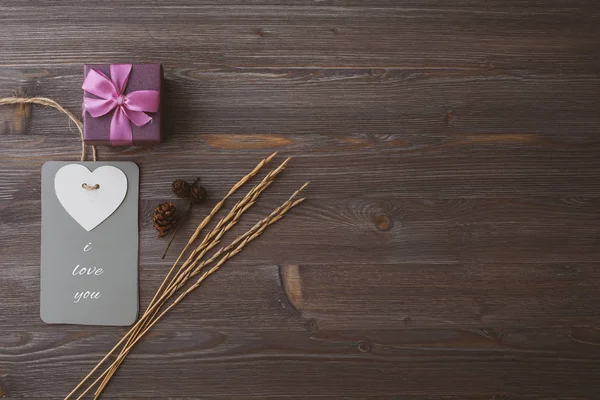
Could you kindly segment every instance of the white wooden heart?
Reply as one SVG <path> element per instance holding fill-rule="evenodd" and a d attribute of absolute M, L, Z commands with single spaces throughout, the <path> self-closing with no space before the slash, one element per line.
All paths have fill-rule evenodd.
<path fill-rule="evenodd" d="M 59 169 L 55 176 L 54 185 L 57 198 L 69 215 L 89 232 L 114 213 L 123 201 L 127 192 L 127 177 L 121 170 L 113 166 L 106 165 L 96 168 L 92 173 L 85 166 L 78 164 L 68 164 Z M 99 184 L 99 189 L 92 190 L 85 189 L 82 184 L 92 187 Z"/>

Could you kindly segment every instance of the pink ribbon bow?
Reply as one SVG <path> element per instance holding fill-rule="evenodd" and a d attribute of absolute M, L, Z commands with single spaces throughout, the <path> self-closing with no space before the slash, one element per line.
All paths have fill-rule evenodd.
<path fill-rule="evenodd" d="M 144 112 L 158 112 L 160 100 L 160 91 L 152 90 L 140 90 L 124 94 L 132 68 L 132 64 L 110 64 L 110 71 L 111 79 L 99 71 L 91 69 L 84 80 L 82 87 L 83 90 L 94 95 L 99 98 L 84 98 L 84 109 L 89 112 L 92 117 L 97 118 L 115 110 L 110 124 L 110 142 L 117 145 L 133 144 L 133 139 L 131 123 L 139 127 L 145 125 L 153 119 Z"/>

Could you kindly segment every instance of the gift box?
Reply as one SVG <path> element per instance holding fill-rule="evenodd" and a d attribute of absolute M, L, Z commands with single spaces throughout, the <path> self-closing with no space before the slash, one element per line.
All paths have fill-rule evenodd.
<path fill-rule="evenodd" d="M 160 98 L 162 90 L 163 74 L 162 64 L 85 64 L 84 69 L 84 81 L 82 87 L 84 91 L 83 114 L 83 133 L 85 142 L 91 144 L 106 144 L 116 146 L 149 145 L 160 143 L 162 139 Z"/>

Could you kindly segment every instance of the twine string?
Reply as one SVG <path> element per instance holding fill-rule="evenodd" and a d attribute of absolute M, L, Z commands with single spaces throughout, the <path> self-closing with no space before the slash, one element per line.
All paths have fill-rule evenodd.
<path fill-rule="evenodd" d="M 0 105 L 30 104 L 37 104 L 53 108 L 66 115 L 77 127 L 79 131 L 81 140 L 81 155 L 80 160 L 85 162 L 86 156 L 86 147 L 83 136 L 83 123 L 72 113 L 55 101 L 51 99 L 42 97 L 8 97 L 6 98 L 0 98 Z M 97 161 L 97 156 L 96 147 L 92 144 L 92 157 L 93 161 Z"/>
<path fill-rule="evenodd" d="M 83 189 L 88 190 L 97 190 L 101 187 L 100 186 L 99 184 L 91 185 L 86 184 L 88 183 L 84 183 L 81 185 Z"/>

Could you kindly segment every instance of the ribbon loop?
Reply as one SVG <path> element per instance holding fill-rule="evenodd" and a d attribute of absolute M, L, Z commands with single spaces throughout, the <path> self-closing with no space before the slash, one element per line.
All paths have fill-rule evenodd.
<path fill-rule="evenodd" d="M 82 89 L 100 98 L 104 99 L 108 99 L 114 96 L 117 91 L 112 81 L 101 72 L 91 69 L 83 82 Z"/>
<path fill-rule="evenodd" d="M 153 90 L 140 90 L 127 94 L 124 101 L 127 106 L 129 110 L 137 111 L 152 112 L 157 112 L 158 110 L 160 99 L 160 92 Z"/>

